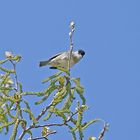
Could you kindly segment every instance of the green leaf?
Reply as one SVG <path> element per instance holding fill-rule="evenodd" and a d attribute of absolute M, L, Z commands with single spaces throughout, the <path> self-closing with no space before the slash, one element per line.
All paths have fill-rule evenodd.
<path fill-rule="evenodd" d="M 75 99 L 74 96 L 75 89 L 71 89 L 69 93 L 67 94 L 69 95 L 64 103 L 63 108 L 62 106 L 62 110 L 67 109 L 69 109 L 70 108 L 72 104 L 74 99 Z"/>
<path fill-rule="evenodd" d="M 8 114 L 10 118 L 14 119 L 16 117 L 12 115 L 10 111 L 10 110 L 14 104 L 15 103 L 11 103 L 10 107 L 7 103 L 6 106 L 6 110 L 7 108 L 6 113 L 7 114 Z"/>
<path fill-rule="evenodd" d="M 71 130 L 74 130 L 72 129 L 74 128 L 69 125 L 67 125 L 70 130 L 70 133 L 72 134 L 73 138 L 73 140 L 76 140 L 76 135 L 74 131 L 72 131 Z"/>
<path fill-rule="evenodd" d="M 1 70 L 7 73 L 15 73 L 15 70 L 14 69 L 12 70 L 7 69 L 2 67 L 0 67 L 0 71 Z"/>
<path fill-rule="evenodd" d="M 5 109 L 1 108 L 0 109 L 0 124 L 3 124 L 4 125 L 8 123 L 8 119 L 7 112 L 5 112 Z M 9 126 L 3 126 L 7 129 L 6 130 L 5 134 L 7 134 L 9 130 Z M 3 128 L 0 128 L 1 132 Z"/>
<path fill-rule="evenodd" d="M 72 118 L 71 117 L 71 121 L 75 126 L 77 122 L 77 120 L 73 118 Z"/>
<path fill-rule="evenodd" d="M 96 140 L 96 137 L 89 137 L 88 140 Z"/>
<path fill-rule="evenodd" d="M 24 96 L 33 95 L 37 96 L 41 96 L 45 94 L 42 92 L 25 92 L 21 94 Z"/>
<path fill-rule="evenodd" d="M 70 80 L 74 81 L 77 86 L 80 86 L 80 78 L 73 78 Z"/>
<path fill-rule="evenodd" d="M 20 93 L 24 92 L 23 91 L 22 84 L 18 82 L 19 86 Z"/>
<path fill-rule="evenodd" d="M 15 122 L 15 120 L 11 121 L 13 122 L 6 122 L 1 125 L 0 126 L 0 130 L 2 130 L 4 128 L 9 127 L 9 126 L 14 124 Z"/>
<path fill-rule="evenodd" d="M 35 105 L 38 105 L 44 102 L 44 100 L 45 102 L 48 97 L 49 96 L 47 96 L 44 97 L 40 100 L 36 102 L 35 101 Z"/>
<path fill-rule="evenodd" d="M 49 130 L 49 128 L 47 127 L 43 127 L 42 134 L 42 136 L 46 136 L 48 134 Z"/>
<path fill-rule="evenodd" d="M 2 64 L 8 61 L 10 59 L 6 59 L 4 60 L 0 60 L 0 64 Z"/>
<path fill-rule="evenodd" d="M 33 122 L 34 124 L 38 123 L 38 122 L 31 111 L 32 110 L 30 110 L 26 108 L 24 109 L 23 110 L 23 111 L 29 114 L 30 118 Z"/>
<path fill-rule="evenodd" d="M 92 120 L 90 121 L 85 123 L 82 127 L 83 131 L 85 129 L 90 125 L 96 122 L 100 121 L 100 119 L 94 119 L 96 120 Z"/>
<path fill-rule="evenodd" d="M 76 132 L 78 128 L 77 127 L 76 125 L 71 131 L 72 132 Z"/>
<path fill-rule="evenodd" d="M 80 91 L 78 87 L 75 87 L 75 89 L 80 97 L 82 101 L 82 104 L 85 105 L 86 104 L 86 100 L 83 94 L 84 93 Z"/>
<path fill-rule="evenodd" d="M 63 72 L 65 72 L 69 77 L 70 75 L 70 71 L 66 69 L 59 67 L 57 67 L 57 69 Z"/>
<path fill-rule="evenodd" d="M 17 55 L 12 58 L 10 59 L 17 62 L 19 62 L 21 60 L 21 56 Z"/>
<path fill-rule="evenodd" d="M 63 86 L 64 86 L 65 80 L 66 82 L 65 76 L 59 76 L 58 79 L 60 85 Z"/>
<path fill-rule="evenodd" d="M 29 130 L 27 131 L 26 131 L 30 136 L 31 139 L 33 136 L 32 132 Z"/>
<path fill-rule="evenodd" d="M 81 128 L 77 129 L 79 130 L 79 134 L 80 138 L 79 136 L 80 140 L 83 140 L 84 135 L 82 129 Z"/>
<path fill-rule="evenodd" d="M 18 126 L 20 121 L 18 120 L 20 119 L 17 119 L 14 126 L 11 137 L 10 136 L 10 140 L 15 140 L 16 138 Z"/>
<path fill-rule="evenodd" d="M 71 84 L 69 80 L 66 85 L 67 94 L 68 96 L 64 103 L 64 106 L 63 104 L 62 109 L 65 109 L 63 110 L 68 109 L 71 107 L 71 106 L 73 102 L 73 100 L 76 98 L 74 96 L 75 88 L 71 88 Z"/>
<path fill-rule="evenodd" d="M 83 113 L 83 111 L 80 107 L 80 103 L 78 101 L 78 108 L 77 106 L 78 109 L 77 110 L 78 112 L 76 124 L 75 128 L 72 129 L 72 131 L 80 130 L 81 132 L 82 127 Z"/>
<path fill-rule="evenodd" d="M 26 108 L 30 110 L 30 107 L 28 102 L 24 100 L 23 102 L 25 103 L 26 107 Z"/>
<path fill-rule="evenodd" d="M 57 114 L 56 115 L 61 117 L 62 119 L 63 117 L 64 122 L 65 120 L 66 122 L 67 118 L 64 113 L 64 112 L 56 108 L 53 110 L 53 113 Z"/>
<path fill-rule="evenodd" d="M 83 115 L 81 111 L 78 111 L 78 116 L 76 126 L 77 128 L 81 127 L 82 123 Z"/>
<path fill-rule="evenodd" d="M 11 73 L 7 73 L 4 75 L 0 76 L 0 80 L 1 78 L 0 83 L 0 89 L 2 85 L 6 84 L 8 80 L 10 80 L 9 76 L 10 74 Z"/>
<path fill-rule="evenodd" d="M 82 103 L 83 105 L 86 104 L 86 100 L 84 96 L 83 95 L 84 89 L 80 84 L 80 78 L 72 78 L 72 81 L 74 81 L 76 85 L 75 88 L 76 91 L 82 100 L 84 102 Z"/>
<path fill-rule="evenodd" d="M 51 113 L 49 112 L 47 116 L 42 120 L 46 121 L 49 120 L 53 113 Z"/>
<path fill-rule="evenodd" d="M 57 73 L 42 81 L 42 83 L 45 83 L 57 77 L 63 73 L 61 72 L 57 72 Z"/>
<path fill-rule="evenodd" d="M 9 95 L 7 95 L 8 93 L 9 92 L 15 89 L 12 87 L 0 87 L 0 92 L 7 96 Z"/>
<path fill-rule="evenodd" d="M 52 104 L 55 105 L 56 105 L 62 101 L 67 95 L 67 91 L 65 85 L 61 90 L 56 93 L 53 99 L 53 100 Z"/>
<path fill-rule="evenodd" d="M 75 87 L 77 92 L 81 94 L 83 94 L 84 90 L 84 89 L 80 84 L 80 78 L 72 78 L 72 81 L 74 81 L 76 85 Z"/>
<path fill-rule="evenodd" d="M 8 97 L 4 97 L 3 99 L 6 103 L 6 101 L 10 101 L 16 103 L 18 101 L 13 97 L 15 96 L 12 96 Z"/>
<path fill-rule="evenodd" d="M 23 130 L 25 130 L 27 125 L 27 121 L 25 120 L 20 120 L 20 124 Z"/>
<path fill-rule="evenodd" d="M 84 88 L 80 86 L 76 86 L 75 88 L 77 92 L 77 93 L 82 94 L 83 94 L 84 90 Z"/>
<path fill-rule="evenodd" d="M 41 104 L 42 103 L 47 100 L 49 96 L 53 91 L 57 89 L 57 85 L 56 87 L 55 85 L 52 80 L 51 84 L 45 92 L 44 90 L 44 93 L 45 97 L 44 97 L 40 100 L 36 102 L 35 101 L 35 105 Z M 43 94 L 42 93 L 42 95 L 43 95 Z"/>
<path fill-rule="evenodd" d="M 13 96 L 13 97 L 15 100 L 15 102 L 19 102 L 21 98 L 20 94 L 19 93 L 15 93 Z"/>

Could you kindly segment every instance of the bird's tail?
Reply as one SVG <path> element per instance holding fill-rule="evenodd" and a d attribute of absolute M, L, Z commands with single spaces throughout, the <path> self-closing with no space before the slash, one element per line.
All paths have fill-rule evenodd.
<path fill-rule="evenodd" d="M 40 61 L 39 63 L 39 67 L 45 66 L 48 65 L 49 61 Z"/>

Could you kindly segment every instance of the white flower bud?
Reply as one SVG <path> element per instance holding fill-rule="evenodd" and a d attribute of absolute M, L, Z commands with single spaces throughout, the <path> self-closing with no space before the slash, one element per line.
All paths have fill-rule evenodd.
<path fill-rule="evenodd" d="M 71 29 L 74 29 L 75 28 L 75 24 L 74 21 L 71 21 L 70 26 Z"/>
<path fill-rule="evenodd" d="M 6 51 L 5 54 L 6 58 L 12 58 L 13 56 L 12 52 Z"/>
<path fill-rule="evenodd" d="M 45 128 L 48 130 L 51 128 L 47 127 Z"/>
<path fill-rule="evenodd" d="M 9 88 L 11 85 L 8 83 L 7 82 L 4 86 L 5 88 Z"/>
<path fill-rule="evenodd" d="M 72 32 L 69 32 L 69 36 L 72 36 Z"/>
<path fill-rule="evenodd" d="M 75 110 L 78 111 L 78 108 L 76 106 Z"/>

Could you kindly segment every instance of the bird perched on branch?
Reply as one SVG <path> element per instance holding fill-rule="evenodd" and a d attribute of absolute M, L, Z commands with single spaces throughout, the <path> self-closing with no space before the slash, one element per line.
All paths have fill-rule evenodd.
<path fill-rule="evenodd" d="M 57 54 L 46 61 L 40 61 L 39 65 L 40 67 L 48 65 L 50 66 L 50 69 L 54 69 L 61 68 L 67 69 L 68 68 L 69 54 L 71 52 L 65 52 Z M 71 67 L 81 60 L 85 54 L 86 53 L 82 50 L 79 50 L 71 53 L 70 63 L 70 67 Z"/>

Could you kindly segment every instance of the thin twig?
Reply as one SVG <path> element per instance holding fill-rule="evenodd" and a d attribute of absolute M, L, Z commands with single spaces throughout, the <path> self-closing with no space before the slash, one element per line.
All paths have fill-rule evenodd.
<path fill-rule="evenodd" d="M 44 136 L 33 138 L 27 140 L 36 140 L 43 139 L 48 140 L 48 138 L 47 138 L 49 135 L 57 133 L 56 131 L 51 131 L 45 136 Z"/>
<path fill-rule="evenodd" d="M 78 111 L 77 111 L 70 116 L 68 118 L 64 123 L 60 123 L 59 125 L 59 123 L 55 123 L 42 125 L 33 125 L 35 124 L 30 125 L 27 129 L 25 129 L 19 137 L 19 140 L 22 140 L 27 131 L 28 131 L 34 128 L 41 128 L 45 127 L 58 126 L 62 126 L 67 125 L 67 124 L 72 118 L 72 117 L 78 113 Z M 41 114 L 42 114 L 42 113 L 41 112 Z"/>
<path fill-rule="evenodd" d="M 39 120 L 46 112 L 52 105 L 52 104 L 51 102 L 48 106 L 43 109 L 42 109 L 41 113 L 37 116 L 36 120 L 39 121 Z M 19 137 L 19 140 L 22 140 L 27 131 L 33 128 L 35 128 L 35 125 L 33 124 L 31 124 L 28 128 L 23 131 Z"/>
<path fill-rule="evenodd" d="M 48 106 L 43 109 L 36 119 L 38 121 L 46 112 L 53 104 L 51 102 Z"/>
<path fill-rule="evenodd" d="M 40 128 L 45 127 L 58 126 L 62 126 L 67 125 L 67 124 L 72 118 L 72 117 L 78 113 L 78 111 L 76 111 L 76 112 L 72 114 L 72 115 L 68 117 L 68 119 L 62 123 L 54 123 L 42 125 L 38 125 L 32 127 L 34 128 Z M 28 130 L 30 130 L 29 128 Z"/>
<path fill-rule="evenodd" d="M 18 79 L 16 71 L 16 65 L 11 59 L 10 61 L 13 66 L 15 73 L 15 89 L 18 93 L 19 82 L 18 84 Z"/>
<path fill-rule="evenodd" d="M 72 117 L 78 113 L 78 111 L 77 111 L 74 113 L 70 116 L 69 116 L 67 120 L 62 123 L 54 123 L 42 125 L 35 125 L 30 128 L 29 128 L 25 130 L 29 130 L 33 128 L 38 128 L 47 127 L 56 126 L 60 126 L 67 125 L 67 124 L 72 118 Z"/>
<path fill-rule="evenodd" d="M 41 139 L 50 140 L 44 136 L 40 137 L 38 137 L 30 139 L 26 139 L 29 140 L 38 140 L 40 139 L 43 140 Z"/>
<path fill-rule="evenodd" d="M 100 133 L 99 138 L 98 136 L 98 140 L 103 140 L 104 135 L 107 130 L 108 130 L 109 124 L 107 123 L 105 123 L 103 128 L 101 132 Z"/>
<path fill-rule="evenodd" d="M 69 34 L 70 40 L 70 46 L 69 55 L 68 68 L 69 72 L 70 70 L 70 65 L 71 59 L 73 48 L 73 39 L 72 41 L 73 34 L 75 30 L 75 25 L 73 21 L 70 23 L 70 28 L 71 30 Z"/>

